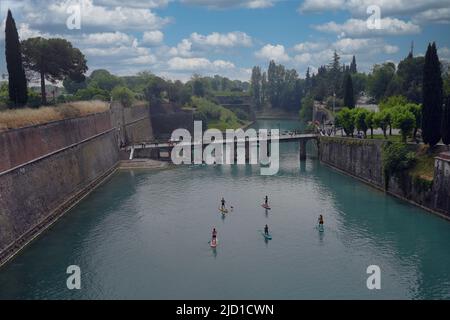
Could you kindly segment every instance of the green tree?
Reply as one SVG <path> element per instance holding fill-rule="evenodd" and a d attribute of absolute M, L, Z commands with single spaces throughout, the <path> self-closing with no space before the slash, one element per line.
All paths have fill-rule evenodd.
<path fill-rule="evenodd" d="M 413 113 L 409 111 L 406 107 L 402 107 L 395 109 L 395 110 L 392 114 L 392 122 L 394 127 L 398 129 L 400 129 L 402 137 L 403 142 L 406 143 L 407 141 L 407 136 L 410 135 L 415 126 L 416 122 L 416 119 Z"/>
<path fill-rule="evenodd" d="M 387 139 L 387 130 L 390 124 L 391 120 L 391 115 L 389 110 L 382 110 L 384 111 L 376 112 L 373 117 L 374 126 L 378 128 L 382 129 L 385 139 Z"/>
<path fill-rule="evenodd" d="M 392 108 L 408 104 L 408 102 L 407 98 L 401 95 L 397 95 L 395 96 L 391 96 L 387 98 L 385 98 L 381 101 L 379 106 L 381 111 L 382 110 L 383 110 Z"/>
<path fill-rule="evenodd" d="M 441 138 L 441 132 L 440 128 L 442 112 L 443 88 L 443 84 L 441 74 L 441 67 L 435 43 L 427 45 L 428 47 L 425 58 L 423 77 L 423 96 L 422 119 L 422 131 L 423 141 L 432 147 L 438 143 Z"/>
<path fill-rule="evenodd" d="M 55 38 L 51 39 L 45 39 L 40 36 L 35 38 L 30 38 L 22 42 L 22 52 L 24 65 L 25 69 L 36 73 L 39 75 L 41 86 L 41 95 L 42 103 L 46 105 L 46 94 L 45 79 L 53 83 L 68 77 L 79 80 L 84 79 L 84 74 L 88 69 L 85 58 L 79 49 L 73 47 L 71 43 L 64 39 Z"/>
<path fill-rule="evenodd" d="M 370 112 L 368 110 L 361 108 L 356 108 L 358 109 L 354 109 L 355 125 L 357 130 L 363 132 L 365 138 L 367 135 L 367 131 L 369 127 L 367 125 L 367 118 Z"/>
<path fill-rule="evenodd" d="M 348 107 L 348 108 L 352 109 L 355 107 L 354 94 L 352 78 L 350 74 L 348 74 L 345 76 L 344 85 L 344 106 Z"/>
<path fill-rule="evenodd" d="M 350 69 L 349 70 L 351 74 L 356 74 L 357 72 L 357 67 L 356 60 L 355 56 L 353 56 L 352 61 L 350 65 Z"/>
<path fill-rule="evenodd" d="M 347 136 L 351 135 L 352 137 L 355 129 L 355 109 L 350 109 L 346 107 L 345 107 L 342 109 L 337 113 L 336 120 L 343 129 Z"/>
<path fill-rule="evenodd" d="M 371 95 L 379 102 L 385 95 L 387 89 L 396 72 L 396 68 L 394 63 L 389 62 L 381 65 L 375 65 L 371 74 L 368 79 L 368 90 Z"/>
<path fill-rule="evenodd" d="M 411 103 L 409 103 L 405 105 L 405 108 L 414 115 L 415 119 L 415 124 L 413 134 L 413 138 L 416 139 L 417 131 L 421 126 L 422 118 L 422 106 L 419 104 Z"/>
<path fill-rule="evenodd" d="M 301 120 L 306 122 L 308 121 L 312 121 L 313 112 L 314 100 L 309 96 L 305 96 L 301 101 L 300 118 Z"/>
<path fill-rule="evenodd" d="M 132 106 L 135 99 L 135 95 L 131 90 L 126 87 L 122 86 L 117 86 L 112 90 L 111 95 L 113 101 L 117 101 L 121 103 L 124 107 L 130 107 Z"/>
<path fill-rule="evenodd" d="M 13 103 L 14 107 L 19 107 L 24 105 L 28 102 L 27 80 L 26 78 L 22 60 L 21 47 L 15 22 L 10 10 L 8 10 L 5 31 L 5 51 L 8 74 L 9 96 L 9 100 Z"/>
<path fill-rule="evenodd" d="M 262 80 L 261 69 L 259 66 L 255 66 L 252 70 L 251 81 L 251 89 L 253 101 L 258 109 L 259 108 L 261 107 L 262 98 L 261 89 L 261 84 Z"/>
<path fill-rule="evenodd" d="M 373 131 L 375 127 L 375 123 L 374 119 L 375 115 L 375 112 L 371 111 L 370 110 L 366 116 L 365 120 L 367 128 L 370 129 L 371 135 L 371 139 L 373 139 Z"/>
<path fill-rule="evenodd" d="M 99 70 L 94 70 L 91 74 L 88 79 L 88 82 L 89 86 L 98 88 L 105 91 L 112 92 L 113 89 L 118 86 L 122 86 L 124 85 L 124 81 L 120 78 L 116 76 L 111 74 L 109 71 L 102 69 L 97 69 Z"/>

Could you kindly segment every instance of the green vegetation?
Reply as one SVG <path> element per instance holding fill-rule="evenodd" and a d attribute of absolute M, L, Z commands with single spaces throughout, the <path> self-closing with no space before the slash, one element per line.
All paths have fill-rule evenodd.
<path fill-rule="evenodd" d="M 132 106 L 135 99 L 134 95 L 135 95 L 131 90 L 126 87 L 122 86 L 118 86 L 113 89 L 111 93 L 113 102 L 114 101 L 118 101 L 125 107 L 130 107 Z"/>
<path fill-rule="evenodd" d="M 400 172 L 411 168 L 416 160 L 414 152 L 410 152 L 406 144 L 400 143 L 396 143 L 388 142 L 383 146 L 382 151 L 382 163 L 385 180 L 386 188 L 388 187 L 389 178 L 392 174 Z"/>
<path fill-rule="evenodd" d="M 36 37 L 22 41 L 21 46 L 23 57 L 23 62 L 25 69 L 38 75 L 41 85 L 41 92 L 42 104 L 46 105 L 46 90 L 45 81 L 47 80 L 53 83 L 68 78 L 80 80 L 84 78 L 84 74 L 87 70 L 86 59 L 79 49 L 73 47 L 69 41 L 57 38 L 51 39 L 47 39 L 40 37 Z"/>
<path fill-rule="evenodd" d="M 425 59 L 423 77 L 423 108 L 422 131 L 423 141 L 431 146 L 437 145 L 441 138 L 441 125 L 443 94 L 443 83 L 441 75 L 441 65 L 438 57 L 435 43 L 429 45 L 426 54 Z"/>
<path fill-rule="evenodd" d="M 8 89 L 9 95 L 8 97 L 12 107 L 20 107 L 26 104 L 28 100 L 27 81 L 23 65 L 19 38 L 15 22 L 13 18 L 10 10 L 8 10 L 5 32 L 5 50 L 8 75 Z"/>
<path fill-rule="evenodd" d="M 190 107 L 196 110 L 194 115 L 196 120 L 200 120 L 209 128 L 213 128 L 221 130 L 232 129 L 236 129 L 241 127 L 247 123 L 245 121 L 238 118 L 235 113 L 211 101 L 201 97 L 197 97 L 193 96 L 191 100 Z"/>

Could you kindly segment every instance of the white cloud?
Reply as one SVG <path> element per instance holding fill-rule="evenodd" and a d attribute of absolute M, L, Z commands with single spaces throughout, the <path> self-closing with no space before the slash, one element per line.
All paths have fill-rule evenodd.
<path fill-rule="evenodd" d="M 416 14 L 429 9 L 446 8 L 449 4 L 449 0 L 429 0 L 425 1 L 421 0 L 306 0 L 299 6 L 299 11 L 303 13 L 314 12 L 334 11 L 341 10 L 350 11 L 353 15 L 364 16 L 368 17 L 367 8 L 372 5 L 380 6 L 382 16 L 386 16 L 394 14 Z"/>
<path fill-rule="evenodd" d="M 432 9 L 421 12 L 414 16 L 413 19 L 414 22 L 423 24 L 428 23 L 450 24 L 450 7 L 446 8 Z M 450 2 L 449 5 L 450 6 Z"/>
<path fill-rule="evenodd" d="M 99 6 L 91 0 L 80 0 L 82 5 L 81 12 L 81 29 L 96 29 L 100 28 L 113 31 L 132 30 L 157 30 L 169 23 L 171 19 L 160 17 L 148 9 L 126 6 L 126 2 L 121 6 L 113 7 Z M 49 28 L 56 25 L 60 28 L 65 28 L 68 16 L 67 11 L 68 5 L 72 3 L 70 0 L 63 1 L 53 2 L 49 4 L 45 3 L 43 8 L 36 8 L 33 6 L 26 6 L 24 10 L 25 19 L 33 27 L 38 26 L 41 28 Z"/>
<path fill-rule="evenodd" d="M 192 43 L 197 44 L 201 46 L 205 46 L 210 47 L 208 46 L 221 47 L 235 47 L 239 46 L 248 47 L 252 45 L 252 38 L 244 32 L 237 31 L 233 31 L 235 32 L 231 32 L 224 34 L 214 32 L 208 35 L 202 35 L 195 32 L 191 34 L 190 39 Z"/>
<path fill-rule="evenodd" d="M 265 60 L 274 60 L 279 63 L 289 61 L 290 59 L 288 55 L 285 50 L 284 46 L 279 44 L 275 45 L 267 44 L 255 53 L 255 56 L 260 59 Z"/>
<path fill-rule="evenodd" d="M 363 37 L 386 36 L 397 36 L 402 35 L 417 34 L 421 32 L 421 28 L 417 25 L 411 22 L 407 22 L 394 18 L 381 18 L 380 23 L 381 29 L 369 29 L 366 20 L 354 19 L 348 19 L 344 24 L 339 24 L 333 21 L 320 25 L 312 26 L 318 31 L 337 34 L 341 37 Z"/>
<path fill-rule="evenodd" d="M 175 47 L 170 48 L 168 52 L 170 56 L 175 56 L 188 57 L 192 56 L 192 43 L 191 41 L 187 39 L 184 39 Z"/>
<path fill-rule="evenodd" d="M 225 69 L 234 69 L 235 65 L 230 62 L 222 60 L 216 60 L 211 62 L 209 59 L 203 58 L 189 58 L 175 57 L 170 59 L 167 63 L 170 70 L 187 71 L 209 70 L 213 70 L 215 71 Z"/>
<path fill-rule="evenodd" d="M 153 9 L 154 8 L 162 8 L 167 6 L 169 2 L 169 0 L 128 0 L 125 2 L 122 0 L 96 0 L 96 4 L 99 5 L 109 7 L 121 7 L 125 6 L 135 8 L 145 8 L 143 9 L 149 8 Z"/>
<path fill-rule="evenodd" d="M 304 43 L 300 43 L 294 46 L 294 50 L 298 52 L 312 51 L 317 50 L 323 49 L 326 45 L 325 43 L 321 42 L 302 42 Z"/>
<path fill-rule="evenodd" d="M 157 30 L 155 31 L 147 31 L 143 33 L 142 42 L 142 44 L 147 45 L 153 46 L 158 45 L 162 43 L 164 39 L 164 35 L 161 31 Z"/>
<path fill-rule="evenodd" d="M 182 3 L 190 5 L 205 6 L 209 8 L 222 9 L 232 8 L 237 7 L 241 7 L 251 9 L 257 9 L 268 8 L 274 6 L 276 2 L 281 0 L 181 0 Z"/>
<path fill-rule="evenodd" d="M 91 46 L 95 47 L 102 46 L 131 46 L 136 39 L 132 36 L 118 31 L 113 33 L 111 32 L 98 33 L 86 34 L 82 36 L 81 40 L 77 42 L 85 46 Z"/>

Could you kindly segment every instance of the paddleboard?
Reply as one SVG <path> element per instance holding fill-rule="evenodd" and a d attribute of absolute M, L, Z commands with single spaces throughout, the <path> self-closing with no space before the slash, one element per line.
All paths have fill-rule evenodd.
<path fill-rule="evenodd" d="M 271 207 L 265 204 L 260 205 L 267 210 L 271 210 Z"/>
<path fill-rule="evenodd" d="M 319 231 L 320 232 L 324 232 L 324 225 L 320 224 L 317 226 L 317 228 Z"/>
<path fill-rule="evenodd" d="M 266 240 L 272 240 L 272 238 L 271 234 L 265 234 L 265 232 L 261 231 L 260 231 L 263 236 Z"/>
<path fill-rule="evenodd" d="M 226 209 L 219 208 L 219 211 L 223 214 L 229 213 L 228 212 L 228 210 Z"/>
<path fill-rule="evenodd" d="M 210 245 L 212 248 L 216 248 L 217 246 L 217 239 L 213 240 L 210 241 Z"/>

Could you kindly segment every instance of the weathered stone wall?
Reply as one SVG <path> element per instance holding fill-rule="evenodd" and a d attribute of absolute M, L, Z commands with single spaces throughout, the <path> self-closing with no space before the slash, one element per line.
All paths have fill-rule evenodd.
<path fill-rule="evenodd" d="M 59 216 L 70 203 L 77 199 L 98 181 L 116 167 L 118 160 L 118 150 L 115 129 L 112 129 L 76 144 L 34 160 L 22 166 L 0 173 L 0 264 Z"/>
<path fill-rule="evenodd" d="M 181 111 L 180 112 L 168 113 L 161 113 L 151 114 L 151 118 L 153 131 L 155 137 L 157 138 L 164 139 L 171 136 L 172 132 L 177 129 L 182 128 L 186 129 L 192 133 L 193 131 L 194 122 L 193 111 Z"/>
<path fill-rule="evenodd" d="M 118 128 L 119 139 L 119 143 L 127 145 L 134 143 L 138 143 L 153 140 L 153 135 L 152 122 L 150 119 L 150 112 L 148 106 L 141 106 L 128 108 L 124 108 L 120 103 L 114 102 L 111 105 L 111 120 L 112 126 Z"/>
<path fill-rule="evenodd" d="M 82 117 L 52 122 L 44 125 L 40 125 L 7 131 L 0 133 L 0 172 L 4 171 L 32 160 L 67 146 L 78 142 L 105 131 L 111 129 L 111 122 L 109 112 L 105 112 Z"/>
<path fill-rule="evenodd" d="M 450 213 L 450 156 L 447 154 L 441 154 L 441 156 L 436 158 L 435 163 L 435 167 L 434 190 L 437 192 L 434 192 L 434 198 L 435 208 L 443 212 Z"/>
<path fill-rule="evenodd" d="M 340 170 L 344 171 L 348 173 L 373 184 L 379 187 L 384 187 L 384 183 L 382 171 L 381 148 L 383 142 L 378 140 L 366 140 L 347 138 L 321 137 L 320 141 L 319 156 L 321 161 Z"/>
<path fill-rule="evenodd" d="M 435 158 L 435 169 L 433 182 L 413 177 L 406 172 L 400 172 L 390 177 L 386 185 L 382 167 L 382 147 L 385 142 L 378 140 L 365 140 L 348 138 L 328 137 L 320 137 L 319 158 L 322 162 L 366 182 L 395 196 L 415 204 L 446 217 L 450 218 L 450 158 L 441 157 Z"/>

